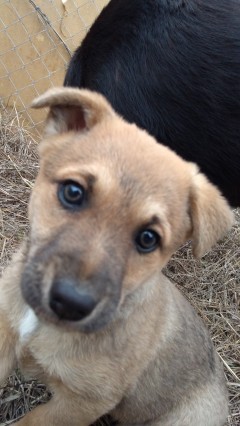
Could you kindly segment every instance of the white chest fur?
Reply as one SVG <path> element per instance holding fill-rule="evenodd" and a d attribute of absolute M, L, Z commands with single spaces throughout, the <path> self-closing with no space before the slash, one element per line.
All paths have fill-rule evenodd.
<path fill-rule="evenodd" d="M 19 339 L 21 343 L 24 343 L 31 335 L 34 332 L 37 327 L 38 323 L 38 319 L 33 310 L 29 307 L 27 307 L 20 321 L 19 327 L 18 332 L 19 330 Z"/>

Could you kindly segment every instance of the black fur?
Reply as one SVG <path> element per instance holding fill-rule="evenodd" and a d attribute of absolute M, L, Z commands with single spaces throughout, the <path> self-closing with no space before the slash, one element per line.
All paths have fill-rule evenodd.
<path fill-rule="evenodd" d="M 128 120 L 146 129 L 161 142 L 169 146 L 186 159 L 197 163 L 210 180 L 217 185 L 233 206 L 240 206 L 240 0 L 112 0 L 99 16 L 71 60 L 64 82 L 66 86 L 84 87 L 101 92 L 106 96 L 118 113 Z"/>

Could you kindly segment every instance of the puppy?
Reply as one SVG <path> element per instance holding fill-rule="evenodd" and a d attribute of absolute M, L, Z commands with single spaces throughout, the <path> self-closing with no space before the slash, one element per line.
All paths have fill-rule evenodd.
<path fill-rule="evenodd" d="M 2 383 L 17 365 L 26 374 L 44 381 L 53 393 L 52 400 L 30 412 L 17 423 L 22 426 L 87 426 L 108 414 L 118 425 L 201 426 L 221 426 L 227 418 L 227 397 L 222 368 L 209 336 L 201 320 L 190 305 L 175 287 L 161 272 L 174 251 L 190 238 L 195 256 L 201 256 L 230 228 L 233 218 L 230 208 L 219 192 L 198 170 L 196 166 L 183 160 L 168 148 L 156 143 L 146 132 L 120 118 L 101 95 L 85 90 L 55 87 L 32 102 L 35 108 L 50 107 L 43 141 L 40 145 L 40 169 L 32 194 L 29 207 L 30 232 L 2 278 L 0 285 L 0 378 Z"/>
<path fill-rule="evenodd" d="M 232 206 L 240 206 L 240 60 L 240 13 L 239 0 L 111 0 L 91 28 L 81 45 L 74 54 L 65 77 L 64 85 L 91 89 L 102 93 L 111 103 L 115 110 L 127 120 L 145 129 L 159 141 L 170 147 L 187 160 L 196 162 L 211 181 L 219 187 Z"/>

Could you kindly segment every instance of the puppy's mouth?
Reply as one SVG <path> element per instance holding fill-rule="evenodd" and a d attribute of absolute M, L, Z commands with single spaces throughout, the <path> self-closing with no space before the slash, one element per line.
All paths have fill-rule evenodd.
<path fill-rule="evenodd" d="M 58 269 L 57 274 L 49 274 L 49 269 L 51 269 L 51 261 L 42 263 L 37 259 L 31 259 L 26 265 L 21 277 L 21 288 L 24 299 L 42 321 L 54 324 L 65 329 L 88 333 L 95 332 L 107 326 L 113 320 L 121 298 L 121 280 L 117 282 L 105 270 L 103 274 L 95 274 L 88 280 L 81 280 L 72 274 L 68 274 L 64 266 L 64 258 L 62 262 L 62 273 Z"/>

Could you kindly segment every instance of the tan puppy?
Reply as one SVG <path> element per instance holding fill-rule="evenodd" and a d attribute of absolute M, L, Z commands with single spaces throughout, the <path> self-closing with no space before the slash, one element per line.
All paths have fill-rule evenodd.
<path fill-rule="evenodd" d="M 184 161 L 167 148 L 158 144 L 142 130 L 123 121 L 100 95 L 83 90 L 60 88 L 49 91 L 34 101 L 33 106 L 37 108 L 50 106 L 44 141 L 40 145 L 40 168 L 29 206 L 30 230 L 28 238 L 5 272 L 0 285 L 0 377 L 1 383 L 18 363 L 24 372 L 44 380 L 53 393 L 51 401 L 34 409 L 17 423 L 23 426 L 88 426 L 107 413 L 120 425 L 200 426 L 221 426 L 227 418 L 227 398 L 221 365 L 203 323 L 186 300 L 161 272 L 172 253 L 188 239 L 192 239 L 194 255 L 200 256 L 214 244 L 231 226 L 232 214 L 227 204 L 220 194 L 192 164 Z"/>

